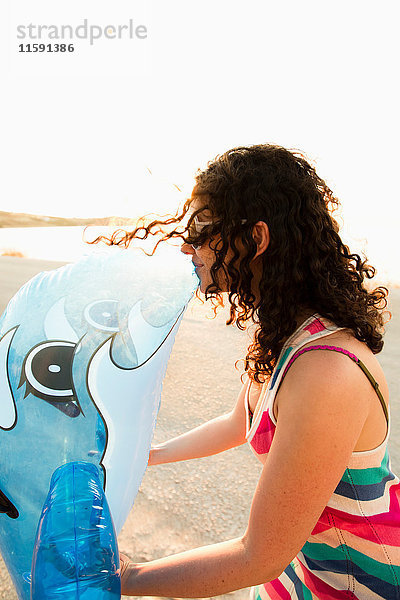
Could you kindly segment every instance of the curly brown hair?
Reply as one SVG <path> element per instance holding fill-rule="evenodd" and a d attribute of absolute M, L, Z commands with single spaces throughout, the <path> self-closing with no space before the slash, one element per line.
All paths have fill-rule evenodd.
<path fill-rule="evenodd" d="M 349 329 L 377 355 L 383 348 L 383 311 L 387 305 L 388 288 L 382 286 L 369 291 L 364 284 L 364 278 L 373 279 L 376 270 L 343 243 L 339 234 L 339 226 L 331 214 L 340 204 L 324 180 L 320 178 L 302 153 L 274 145 L 256 145 L 248 147 L 236 147 L 210 161 L 206 169 L 198 171 L 192 197 L 185 202 L 181 213 L 164 220 L 156 220 L 129 233 L 119 230 L 106 240 L 109 244 L 128 245 L 133 238 L 146 239 L 148 235 L 164 234 L 157 244 L 173 237 L 181 237 L 185 242 L 201 244 L 207 240 L 216 256 L 210 271 L 212 282 L 205 291 L 205 297 L 213 299 L 214 313 L 223 302 L 216 275 L 221 269 L 229 278 L 230 317 L 225 324 L 235 323 L 242 331 L 249 319 L 258 325 L 245 359 L 245 369 L 252 380 L 261 383 L 270 378 L 285 340 L 294 331 L 299 307 L 307 307 L 341 327 Z M 259 221 L 267 222 L 271 241 L 262 256 L 262 273 L 259 285 L 260 299 L 257 304 L 252 289 L 253 274 L 250 265 L 258 247 L 252 236 L 253 225 Z M 191 227 L 194 217 L 205 208 L 212 213 L 214 224 L 194 239 Z M 195 198 L 202 200 L 202 206 L 192 213 L 187 224 L 181 225 Z M 165 232 L 165 226 L 181 224 L 178 228 Z M 234 252 L 231 259 L 225 264 L 228 249 Z M 244 250 L 240 253 L 236 244 L 239 239 Z M 216 235 L 219 240 L 211 247 Z"/>

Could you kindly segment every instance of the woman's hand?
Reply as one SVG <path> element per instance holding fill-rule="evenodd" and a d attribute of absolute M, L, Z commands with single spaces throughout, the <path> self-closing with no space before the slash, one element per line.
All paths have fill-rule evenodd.
<path fill-rule="evenodd" d="M 157 446 L 153 446 L 150 450 L 148 462 L 148 466 L 154 466 L 152 465 L 162 464 L 162 460 L 160 456 L 160 448 Z"/>
<path fill-rule="evenodd" d="M 120 559 L 120 566 L 121 588 L 121 594 L 123 595 L 127 593 L 128 585 L 128 580 L 130 572 L 129 566 L 132 564 L 128 556 L 124 554 L 120 553 L 119 557 Z"/>

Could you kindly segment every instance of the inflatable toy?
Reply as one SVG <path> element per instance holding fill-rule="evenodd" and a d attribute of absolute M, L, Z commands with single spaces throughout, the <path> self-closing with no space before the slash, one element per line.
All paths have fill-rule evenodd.
<path fill-rule="evenodd" d="M 199 283 L 190 258 L 164 243 L 164 249 L 150 257 L 137 248 L 126 250 L 115 249 L 85 257 L 76 263 L 36 276 L 13 297 L 0 321 L 0 549 L 21 600 L 29 599 L 32 563 L 32 598 L 47 599 L 37 580 L 44 579 L 46 588 L 54 578 L 55 597 L 92 598 L 79 592 L 80 578 L 90 579 L 90 587 L 98 591 L 94 598 L 116 598 L 115 573 L 118 569 L 118 555 L 112 541 L 113 522 L 117 535 L 131 508 L 145 470 L 160 400 L 162 382 L 176 333 L 186 307 Z M 101 529 L 104 523 L 104 535 L 95 534 L 93 543 L 85 537 L 85 531 Z M 98 593 L 105 588 L 109 596 Z M 105 572 L 109 583 L 103 584 Z"/>

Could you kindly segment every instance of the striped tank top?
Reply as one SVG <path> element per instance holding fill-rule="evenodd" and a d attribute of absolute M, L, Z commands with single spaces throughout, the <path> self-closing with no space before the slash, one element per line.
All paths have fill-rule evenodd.
<path fill-rule="evenodd" d="M 338 485 L 301 551 L 277 579 L 251 588 L 251 600 L 351 600 L 400 599 L 400 491 L 399 478 L 392 473 L 387 447 L 390 425 L 388 416 L 388 430 L 385 439 L 377 448 L 367 451 L 353 452 L 348 465 Z M 264 463 L 273 439 L 276 423 L 273 413 L 274 398 L 286 371 L 295 358 L 308 349 L 301 347 L 343 329 L 319 315 L 313 315 L 299 327 L 284 345 L 271 379 L 263 386 L 253 420 L 248 401 L 249 387 L 245 397 L 247 421 L 247 440 L 253 453 Z M 318 345 L 319 347 L 343 352 L 359 364 L 374 386 L 384 406 L 384 401 L 372 376 L 363 364 L 354 355 L 343 349 Z"/>

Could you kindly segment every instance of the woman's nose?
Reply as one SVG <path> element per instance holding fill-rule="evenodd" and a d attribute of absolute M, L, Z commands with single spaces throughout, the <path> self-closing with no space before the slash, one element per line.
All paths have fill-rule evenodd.
<path fill-rule="evenodd" d="M 193 246 L 185 242 L 184 242 L 181 247 L 181 252 L 183 252 L 185 254 L 189 254 L 193 255 L 194 253 L 194 251 Z"/>

